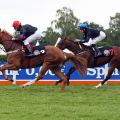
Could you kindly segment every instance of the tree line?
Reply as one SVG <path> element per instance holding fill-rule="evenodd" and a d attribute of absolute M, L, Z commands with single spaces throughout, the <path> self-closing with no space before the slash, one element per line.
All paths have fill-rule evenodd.
<path fill-rule="evenodd" d="M 56 12 L 56 16 L 57 18 L 51 22 L 51 26 L 47 28 L 47 30 L 43 32 L 46 34 L 45 45 L 49 44 L 54 45 L 58 37 L 64 38 L 66 37 L 73 40 L 76 39 L 81 39 L 82 36 L 79 31 L 78 26 L 80 22 L 80 19 L 79 19 L 75 16 L 73 11 L 70 8 L 64 7 L 62 9 L 58 9 Z M 96 28 L 102 30 L 106 33 L 107 37 L 106 40 L 102 41 L 97 44 L 99 46 L 109 45 L 113 45 L 120 46 L 120 36 L 119 38 L 120 34 L 120 13 L 116 13 L 115 16 L 111 17 L 110 16 L 109 27 L 108 29 L 103 29 L 105 28 L 101 25 L 97 24 L 93 22 L 89 23 L 86 21 L 90 27 Z"/>

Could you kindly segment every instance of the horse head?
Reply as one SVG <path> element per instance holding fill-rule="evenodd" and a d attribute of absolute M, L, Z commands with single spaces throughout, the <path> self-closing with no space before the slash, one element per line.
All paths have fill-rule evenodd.
<path fill-rule="evenodd" d="M 21 45 L 18 43 L 12 40 L 13 36 L 8 32 L 5 30 L 1 30 L 0 28 L 0 45 L 1 43 L 4 47 L 6 51 L 15 50 L 16 48 L 20 48 Z"/>
<path fill-rule="evenodd" d="M 63 50 L 67 48 L 69 50 L 75 53 L 75 54 L 80 52 L 81 50 L 82 52 L 82 45 L 81 45 L 77 42 L 76 42 L 73 40 L 67 38 L 61 39 L 59 38 L 56 43 L 55 46 Z"/>

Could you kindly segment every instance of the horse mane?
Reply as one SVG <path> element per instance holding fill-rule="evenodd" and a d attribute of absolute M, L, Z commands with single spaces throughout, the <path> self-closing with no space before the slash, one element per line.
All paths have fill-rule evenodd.
<path fill-rule="evenodd" d="M 68 40 L 76 45 L 78 45 L 78 42 L 74 42 L 76 41 L 74 39 L 70 39 L 66 37 L 65 36 L 64 40 Z"/>
<path fill-rule="evenodd" d="M 13 36 L 13 35 L 8 32 L 4 29 L 2 31 L 0 28 L 0 35 L 2 40 L 7 41 L 5 40 L 9 41 L 7 40 L 12 40 Z"/>
<path fill-rule="evenodd" d="M 62 40 L 68 40 L 74 43 L 75 43 L 74 39 L 70 39 L 66 37 Z"/>
<path fill-rule="evenodd" d="M 12 37 L 13 37 L 13 35 L 4 29 L 2 30 L 1 31 L 1 32 Z"/>

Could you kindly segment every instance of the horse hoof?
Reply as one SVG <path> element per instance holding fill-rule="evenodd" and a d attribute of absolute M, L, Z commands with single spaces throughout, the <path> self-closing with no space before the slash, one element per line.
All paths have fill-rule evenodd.
<path fill-rule="evenodd" d="M 8 78 L 7 80 L 11 82 L 14 82 L 12 78 Z"/>
<path fill-rule="evenodd" d="M 64 92 L 64 90 L 59 90 L 58 93 L 60 93 Z"/>
<path fill-rule="evenodd" d="M 96 89 L 100 88 L 101 86 L 102 88 L 102 84 L 97 84 L 99 85 L 95 86 Z"/>
<path fill-rule="evenodd" d="M 52 85 L 57 86 L 59 84 L 56 82 Z"/>
<path fill-rule="evenodd" d="M 66 90 L 64 89 L 60 89 L 59 92 L 64 92 Z"/>
<path fill-rule="evenodd" d="M 18 86 L 21 88 L 25 88 L 25 86 L 23 85 Z"/>
<path fill-rule="evenodd" d="M 93 88 L 97 89 L 100 87 L 96 86 Z"/>

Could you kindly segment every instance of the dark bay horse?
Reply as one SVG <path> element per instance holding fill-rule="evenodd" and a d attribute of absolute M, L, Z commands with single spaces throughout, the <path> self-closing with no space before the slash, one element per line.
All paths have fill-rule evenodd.
<path fill-rule="evenodd" d="M 116 46 L 110 47 L 104 47 L 100 49 L 106 50 L 104 49 L 107 48 L 109 53 L 109 55 L 107 56 L 103 55 L 99 56 L 96 58 L 94 58 L 94 53 L 93 55 L 91 51 L 88 47 L 87 49 L 83 44 L 81 44 L 78 42 L 72 40 L 66 39 L 61 39 L 57 44 L 56 46 L 59 48 L 63 50 L 66 48 L 73 52 L 76 56 L 82 57 L 86 59 L 87 65 L 88 68 L 92 68 L 101 66 L 107 63 L 110 63 L 110 67 L 108 71 L 108 74 L 107 74 L 105 79 L 99 84 L 95 87 L 97 88 L 102 86 L 105 82 L 111 78 L 112 74 L 116 67 L 119 71 L 120 69 L 120 48 Z M 68 82 L 70 78 L 70 76 L 75 70 L 75 67 L 71 67 L 66 75 L 68 78 Z M 57 81 L 56 84 L 57 85 L 61 80 L 59 81 Z"/>
<path fill-rule="evenodd" d="M 85 64 L 84 61 L 79 60 L 76 56 L 71 54 L 65 53 L 61 50 L 60 49 L 53 46 L 45 46 L 46 52 L 47 53 L 43 55 L 33 56 L 35 57 L 30 57 L 26 56 L 23 46 L 20 43 L 13 40 L 12 39 L 12 34 L 11 36 L 8 32 L 0 30 L 0 45 L 1 43 L 4 47 L 7 54 L 7 64 L 4 65 L 0 67 L 0 71 L 1 71 L 5 79 L 11 81 L 12 83 L 13 79 L 9 78 L 8 77 L 5 73 L 4 71 L 7 70 L 17 70 L 21 68 L 21 69 L 37 67 L 38 66 L 42 66 L 42 68 L 40 72 L 36 78 L 32 81 L 26 83 L 21 86 L 24 87 L 32 84 L 40 79 L 44 77 L 44 75 L 48 69 L 52 70 L 61 80 L 62 78 L 63 84 L 60 90 L 64 90 L 66 83 L 66 76 L 61 72 L 60 65 L 61 65 L 66 61 L 71 60 L 74 64 L 82 76 L 86 71 L 86 69 L 84 65 Z"/>

